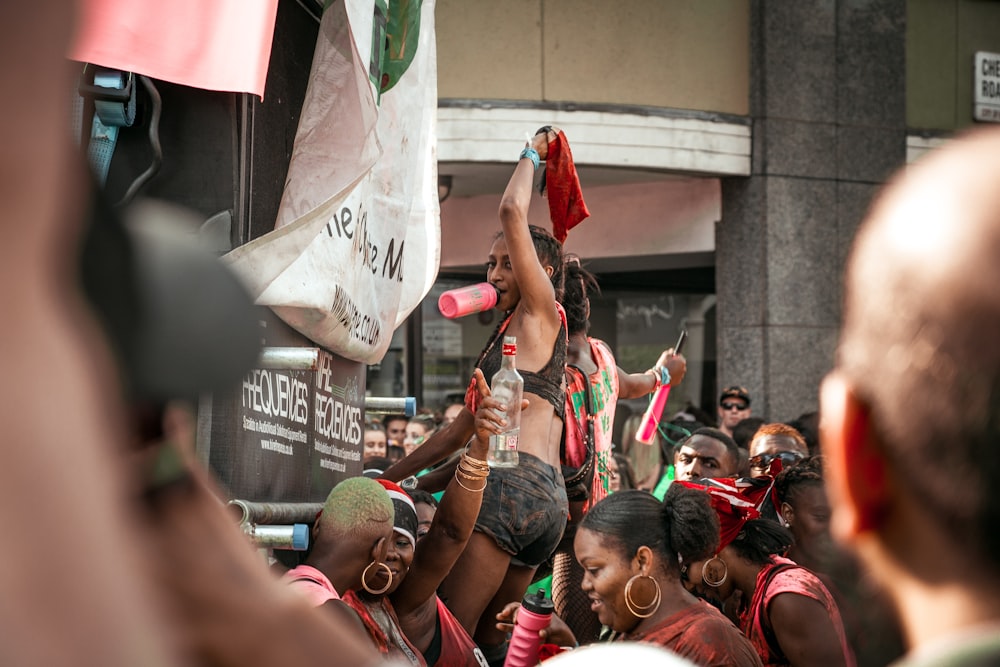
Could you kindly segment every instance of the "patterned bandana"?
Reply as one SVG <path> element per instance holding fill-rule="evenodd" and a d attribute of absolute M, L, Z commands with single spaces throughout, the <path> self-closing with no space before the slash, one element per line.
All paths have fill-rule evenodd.
<path fill-rule="evenodd" d="M 415 546 L 418 521 L 414 503 L 408 494 L 396 483 L 383 479 L 375 480 L 385 488 L 392 501 L 394 509 L 394 530 L 407 538 Z"/>
<path fill-rule="evenodd" d="M 766 483 L 746 478 L 741 479 L 718 478 L 698 480 L 698 482 L 674 481 L 674 484 L 681 484 L 689 488 L 700 489 L 709 494 L 712 507 L 717 513 L 720 523 L 720 551 L 735 539 L 746 522 L 760 517 L 762 504 L 770 500 L 772 480 L 767 478 Z"/>

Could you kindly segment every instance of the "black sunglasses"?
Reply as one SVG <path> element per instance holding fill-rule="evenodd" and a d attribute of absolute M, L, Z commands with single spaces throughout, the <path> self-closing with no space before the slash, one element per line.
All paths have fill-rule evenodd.
<path fill-rule="evenodd" d="M 784 451 L 774 454 L 760 454 L 750 458 L 749 463 L 751 468 L 764 471 L 768 470 L 772 461 L 776 458 L 780 459 L 784 468 L 803 459 L 804 455 L 798 452 L 788 451 Z"/>
<path fill-rule="evenodd" d="M 741 411 L 746 409 L 746 404 L 740 403 L 727 403 L 725 402 L 720 405 L 725 410 L 737 410 Z"/>

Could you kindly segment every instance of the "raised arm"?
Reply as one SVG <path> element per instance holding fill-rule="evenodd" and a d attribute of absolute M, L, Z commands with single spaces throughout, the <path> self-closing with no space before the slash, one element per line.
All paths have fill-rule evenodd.
<path fill-rule="evenodd" d="M 686 361 L 683 355 L 673 355 L 673 348 L 663 351 L 654 367 L 642 373 L 627 373 L 619 367 L 617 370 L 619 378 L 619 399 L 626 399 L 637 398 L 652 393 L 659 385 L 659 367 L 665 367 L 670 373 L 670 386 L 675 387 L 681 383 L 686 373 Z"/>
<path fill-rule="evenodd" d="M 549 275 L 539 261 L 529 228 L 527 217 L 532 189 L 535 164 L 529 157 L 521 157 L 502 197 L 499 212 L 499 216 L 510 259 L 511 268 L 521 292 L 521 302 L 527 313 L 556 321 L 557 316 L 554 309 L 555 293 Z M 549 138 L 559 132 L 551 130 L 534 135 L 528 147 L 536 151 L 541 161 L 547 158 Z"/>
<path fill-rule="evenodd" d="M 423 537 L 415 554 L 409 573 L 392 597 L 394 607 L 401 617 L 433 598 L 439 585 L 463 551 L 473 531 L 480 509 L 488 471 L 486 462 L 490 436 L 501 432 L 505 409 L 504 404 L 491 397 L 489 387 L 480 370 L 476 368 L 475 377 L 482 400 L 475 416 L 475 436 L 471 441 L 467 452 L 463 455 L 441 500 L 428 533 Z"/>
<path fill-rule="evenodd" d="M 432 470 L 418 477 L 416 488 L 432 493 L 437 493 L 445 490 L 453 475 L 461 456 L 460 452 L 455 452 L 447 459 Z"/>
<path fill-rule="evenodd" d="M 398 482 L 446 459 L 468 442 L 474 431 L 474 416 L 467 409 L 463 409 L 453 422 L 434 432 L 423 445 L 419 447 L 410 454 L 388 468 L 380 477 L 399 483 Z"/>

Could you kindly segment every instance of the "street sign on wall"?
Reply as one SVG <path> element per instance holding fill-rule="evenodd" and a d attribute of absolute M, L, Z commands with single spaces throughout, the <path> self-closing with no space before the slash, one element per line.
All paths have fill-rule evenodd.
<path fill-rule="evenodd" d="M 987 122 L 1000 122 L 1000 54 L 987 52 L 976 52 L 974 59 L 974 105 L 973 114 L 975 120 Z"/>

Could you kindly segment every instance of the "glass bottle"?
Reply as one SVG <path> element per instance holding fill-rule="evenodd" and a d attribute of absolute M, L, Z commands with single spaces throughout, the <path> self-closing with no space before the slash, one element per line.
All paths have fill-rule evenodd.
<path fill-rule="evenodd" d="M 488 464 L 492 467 L 514 467 L 519 463 L 517 450 L 520 427 L 521 407 L 524 379 L 516 369 L 516 337 L 507 335 L 503 338 L 501 367 L 491 380 L 491 390 L 492 396 L 507 406 L 505 431 L 491 436 L 488 458 Z"/>

